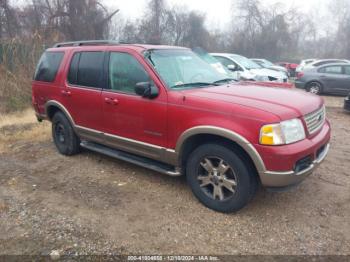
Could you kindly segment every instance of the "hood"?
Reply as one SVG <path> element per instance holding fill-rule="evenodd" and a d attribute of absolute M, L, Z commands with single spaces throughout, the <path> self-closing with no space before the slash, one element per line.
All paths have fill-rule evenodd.
<path fill-rule="evenodd" d="M 287 73 L 288 72 L 286 68 L 280 66 L 274 65 L 273 65 L 269 67 L 269 69 L 274 70 L 275 70 Z"/>
<path fill-rule="evenodd" d="M 286 78 L 286 77 L 285 73 L 284 73 L 277 71 L 265 68 L 260 68 L 262 69 L 252 69 L 249 71 L 257 75 L 261 76 L 265 76 L 272 77 L 280 79 Z"/>
<path fill-rule="evenodd" d="M 188 96 L 204 98 L 204 99 L 220 101 L 246 106 L 271 113 L 277 116 L 282 120 L 286 120 L 302 116 L 317 110 L 322 106 L 323 100 L 319 96 L 313 95 L 304 91 L 296 89 L 287 89 L 276 87 L 271 87 L 252 85 L 243 85 L 239 84 L 233 84 L 214 87 L 187 90 L 181 91 Z"/>

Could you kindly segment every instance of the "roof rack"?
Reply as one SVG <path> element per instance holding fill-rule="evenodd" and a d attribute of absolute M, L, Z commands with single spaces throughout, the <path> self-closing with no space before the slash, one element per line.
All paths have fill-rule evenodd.
<path fill-rule="evenodd" d="M 89 40 L 87 41 L 78 41 L 66 42 L 58 43 L 53 46 L 53 48 L 65 47 L 74 46 L 95 45 L 119 45 L 120 43 L 116 41 L 108 40 Z"/>

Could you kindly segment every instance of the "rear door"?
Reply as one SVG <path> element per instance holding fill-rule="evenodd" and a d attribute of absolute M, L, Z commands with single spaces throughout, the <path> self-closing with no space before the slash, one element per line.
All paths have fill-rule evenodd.
<path fill-rule="evenodd" d="M 334 93 L 341 93 L 342 91 L 342 83 L 345 77 L 343 73 L 343 69 L 341 65 L 334 65 L 330 66 L 326 66 L 322 68 L 319 69 L 319 76 L 324 88 L 324 91 L 326 91 Z"/>
<path fill-rule="evenodd" d="M 90 129 L 90 133 L 94 133 L 94 131 L 101 129 L 102 121 L 102 108 L 101 97 L 102 91 L 105 81 L 103 66 L 104 65 L 105 53 L 104 51 L 96 51 L 93 50 L 89 51 L 76 51 L 71 54 L 71 61 L 68 69 L 67 70 L 67 78 L 64 89 L 62 91 L 62 99 L 66 108 L 68 109 L 79 131 Z"/>

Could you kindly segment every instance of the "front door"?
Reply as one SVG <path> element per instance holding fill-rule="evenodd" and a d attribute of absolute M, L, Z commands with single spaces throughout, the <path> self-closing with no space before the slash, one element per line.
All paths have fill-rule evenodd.
<path fill-rule="evenodd" d="M 159 91 L 159 96 L 153 99 L 144 98 L 136 94 L 134 90 L 136 84 L 142 82 L 150 82 L 155 85 L 140 58 L 138 60 L 136 56 L 126 52 L 109 52 L 108 76 L 109 88 L 103 90 L 102 94 L 103 110 L 103 117 L 105 137 L 105 142 L 109 145 L 125 151 L 138 154 L 155 159 L 161 159 L 164 148 L 166 145 L 166 131 L 167 123 L 166 119 L 167 109 L 167 103 L 166 92 L 160 88 Z"/>

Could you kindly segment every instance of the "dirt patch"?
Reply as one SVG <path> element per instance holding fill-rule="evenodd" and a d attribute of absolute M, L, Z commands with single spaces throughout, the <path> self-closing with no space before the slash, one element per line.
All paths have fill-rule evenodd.
<path fill-rule="evenodd" d="M 0 254 L 48 254 L 53 250 L 68 254 L 214 254 L 312 254 L 317 255 L 350 254 L 350 171 L 350 115 L 343 112 L 340 106 L 330 106 L 327 113 L 333 127 L 331 151 L 323 165 L 310 177 L 298 187 L 287 193 L 271 193 L 261 189 L 251 203 L 239 213 L 226 215 L 208 210 L 195 199 L 183 178 L 172 178 L 101 155 L 86 151 L 74 157 L 65 157 L 58 154 L 50 138 L 50 125 L 46 123 L 39 124 L 34 122 L 21 124 L 15 121 L 15 125 L 0 125 L 0 225 Z M 340 105 L 343 98 L 337 98 Z"/>

